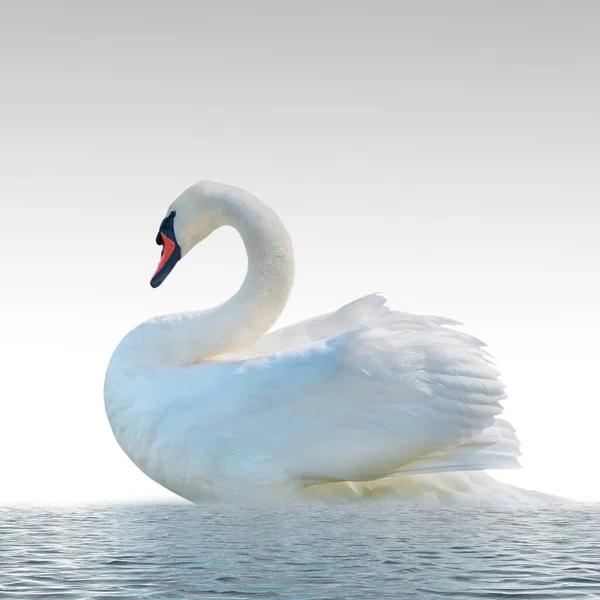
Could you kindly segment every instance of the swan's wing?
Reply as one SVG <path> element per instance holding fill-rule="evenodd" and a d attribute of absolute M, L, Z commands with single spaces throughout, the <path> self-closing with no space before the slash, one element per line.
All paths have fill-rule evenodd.
<path fill-rule="evenodd" d="M 355 327 L 321 341 L 312 342 L 294 349 L 233 364 L 235 374 L 227 376 L 227 398 L 220 404 L 221 418 L 231 455 L 249 461 L 244 470 L 253 471 L 252 461 L 259 457 L 261 462 L 306 483 L 346 480 L 368 480 L 402 472 L 409 473 L 513 467 L 517 466 L 518 442 L 510 425 L 496 418 L 503 411 L 500 402 L 505 396 L 504 388 L 479 341 L 442 325 L 439 319 L 390 312 L 385 318 L 386 328 Z"/>
<path fill-rule="evenodd" d="M 390 313 L 390 309 L 385 305 L 386 299 L 378 294 L 372 294 L 358 299 L 343 306 L 335 311 L 314 317 L 271 332 L 267 334 L 250 346 L 241 351 L 223 356 L 226 360 L 237 360 L 268 355 L 308 343 L 329 338 L 355 325 L 374 325 L 380 322 Z"/>

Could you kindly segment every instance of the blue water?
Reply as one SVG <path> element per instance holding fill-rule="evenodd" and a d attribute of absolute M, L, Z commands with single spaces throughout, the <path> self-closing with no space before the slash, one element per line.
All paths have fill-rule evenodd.
<path fill-rule="evenodd" d="M 158 599 L 323 599 L 336 600 L 393 598 L 399 600 L 446 598 L 459 599 L 505 599 L 600 598 L 600 506 L 527 508 L 426 508 L 402 504 L 370 503 L 364 504 L 247 508 L 219 506 L 157 505 L 68 508 L 0 508 L 0 598 L 55 599 L 147 598 Z"/>

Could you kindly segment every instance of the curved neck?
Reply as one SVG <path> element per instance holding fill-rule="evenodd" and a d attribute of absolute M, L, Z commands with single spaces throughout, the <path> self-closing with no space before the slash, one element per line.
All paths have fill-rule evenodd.
<path fill-rule="evenodd" d="M 263 336 L 279 318 L 289 298 L 294 278 L 294 258 L 291 240 L 284 226 L 274 211 L 252 196 L 241 191 L 236 195 L 222 198 L 223 225 L 231 226 L 239 232 L 244 244 L 248 261 L 247 273 L 242 285 L 236 294 L 224 303 L 206 311 L 195 313 L 192 318 L 204 321 L 203 329 L 210 329 L 210 334 L 202 345 L 205 351 L 204 358 L 243 349 Z"/>
<path fill-rule="evenodd" d="M 242 349 L 260 338 L 277 320 L 284 308 L 292 288 L 294 273 L 293 249 L 288 233 L 275 212 L 245 191 L 228 192 L 215 195 L 213 200 L 220 216 L 215 227 L 232 226 L 239 232 L 244 243 L 248 259 L 248 270 L 242 286 L 234 296 L 216 307 L 206 310 L 160 316 L 143 323 L 131 332 L 122 342 L 124 352 L 118 352 L 117 362 L 127 362 L 130 368 L 153 368 L 188 365 L 226 353 Z"/>

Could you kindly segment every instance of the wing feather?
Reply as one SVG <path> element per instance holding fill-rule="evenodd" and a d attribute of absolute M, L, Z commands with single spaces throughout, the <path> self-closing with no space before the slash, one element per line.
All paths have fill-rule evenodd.
<path fill-rule="evenodd" d="M 253 347 L 254 357 L 241 360 L 235 373 L 243 380 L 243 393 L 235 408 L 243 413 L 232 426 L 231 440 L 239 440 L 240 449 L 251 447 L 250 454 L 259 455 L 288 474 L 307 482 L 371 480 L 392 474 L 511 467 L 517 466 L 518 442 L 511 427 L 496 417 L 503 411 L 500 402 L 506 397 L 503 385 L 480 340 L 447 327 L 454 321 L 389 311 L 378 296 L 362 299 L 333 313 L 275 332 Z M 270 347 L 280 348 L 269 355 L 262 354 Z"/>

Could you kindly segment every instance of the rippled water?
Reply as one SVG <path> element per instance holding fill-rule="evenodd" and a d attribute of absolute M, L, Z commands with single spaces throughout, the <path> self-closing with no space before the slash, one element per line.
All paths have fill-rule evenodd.
<path fill-rule="evenodd" d="M 399 600 L 435 598 L 471 599 L 525 598 L 529 600 L 560 598 L 600 598 L 600 506 L 527 508 L 431 508 L 375 503 L 367 504 L 250 508 L 180 505 L 66 508 L 0 508 L 0 598 L 27 598 L 107 598 L 200 599 L 217 597 L 243 599 L 264 598 L 348 600 L 358 598 L 393 598 Z"/>

